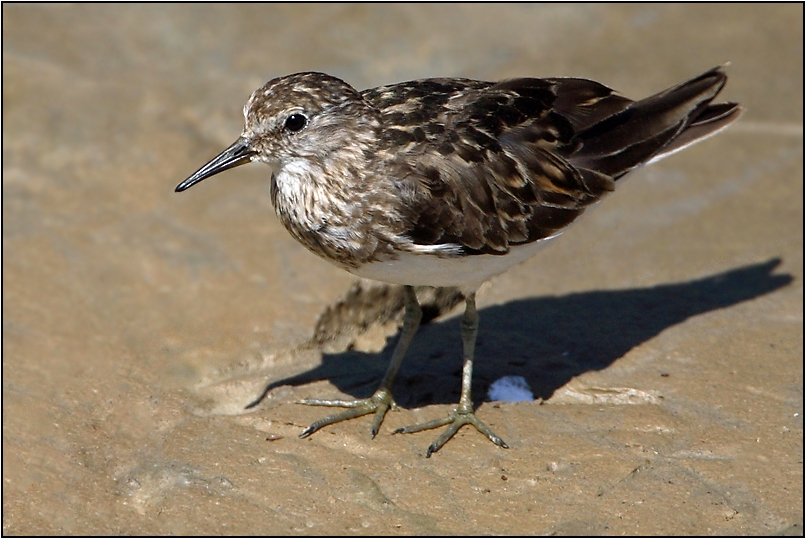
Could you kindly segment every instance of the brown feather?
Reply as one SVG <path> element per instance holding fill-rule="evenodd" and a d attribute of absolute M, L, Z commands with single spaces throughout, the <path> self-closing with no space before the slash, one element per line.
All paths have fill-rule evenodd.
<path fill-rule="evenodd" d="M 577 78 L 515 79 L 496 83 L 441 79 L 412 82 L 365 91 L 361 96 L 380 111 L 385 130 L 380 150 L 390 154 L 384 174 L 396 179 L 404 195 L 398 203 L 407 221 L 405 234 L 421 245 L 456 244 L 466 253 L 505 254 L 511 245 L 525 244 L 551 235 L 571 223 L 587 207 L 615 188 L 615 180 L 641 164 L 691 143 L 730 123 L 740 110 L 736 104 L 709 105 L 727 80 L 719 67 L 689 81 L 640 101 L 633 101 L 596 82 Z"/>

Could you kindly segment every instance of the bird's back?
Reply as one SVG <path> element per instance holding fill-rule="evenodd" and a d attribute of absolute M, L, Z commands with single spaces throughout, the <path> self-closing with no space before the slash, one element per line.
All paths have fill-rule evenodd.
<path fill-rule="evenodd" d="M 633 101 L 596 82 L 579 78 L 517 79 L 494 83 L 457 79 L 427 79 L 364 91 L 361 97 L 381 112 L 383 131 L 378 151 L 387 163 L 386 175 L 394 180 L 402 195 L 400 208 L 407 220 L 406 234 L 417 244 L 467 254 L 506 254 L 512 246 L 530 243 L 556 234 L 606 193 L 613 190 L 615 181 L 636 167 L 679 150 L 722 129 L 738 117 L 742 109 L 735 103 L 710 104 L 728 78 L 720 68 L 714 68 L 698 77 L 645 99 Z"/>

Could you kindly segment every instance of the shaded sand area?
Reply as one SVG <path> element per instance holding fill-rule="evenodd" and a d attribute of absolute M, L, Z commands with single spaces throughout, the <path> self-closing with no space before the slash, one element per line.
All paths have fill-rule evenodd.
<path fill-rule="evenodd" d="M 3 5 L 3 534 L 803 534 L 803 7 L 799 5 L 272 6 L 240 5 Z M 251 91 L 273 76 L 304 70 L 323 70 L 363 88 L 425 76 L 460 76 L 492 80 L 517 76 L 579 76 L 594 78 L 634 98 L 651 94 L 730 60 L 726 97 L 748 107 L 739 123 L 723 134 L 639 172 L 548 249 L 486 285 L 478 295 L 481 322 L 474 389 L 479 416 L 511 445 L 503 451 L 467 427 L 429 460 L 423 454 L 437 432 L 391 436 L 394 428 L 444 415 L 459 395 L 461 365 L 457 310 L 449 290 L 431 299 L 431 319 L 416 338 L 394 388 L 400 409 L 389 414 L 376 439 L 369 439 L 369 417 L 333 425 L 304 440 L 297 434 L 327 411 L 293 403 L 305 397 L 363 397 L 374 391 L 390 352 L 400 314 L 399 290 L 362 283 L 311 255 L 284 231 L 270 208 L 267 167 L 242 167 L 177 196 L 173 187 L 236 138 L 242 127 L 241 108 Z M 519 403 L 485 402 L 488 385 L 504 375 L 524 376 L 538 400 Z M 250 410 L 243 409 L 269 386 L 266 398 Z"/>

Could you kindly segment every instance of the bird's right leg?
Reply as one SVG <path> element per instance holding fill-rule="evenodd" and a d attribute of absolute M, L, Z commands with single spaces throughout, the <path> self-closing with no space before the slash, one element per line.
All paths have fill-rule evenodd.
<path fill-rule="evenodd" d="M 486 425 L 477 418 L 474 411 L 471 396 L 471 387 L 475 346 L 479 319 L 475 301 L 475 293 L 466 295 L 466 308 L 461 323 L 461 332 L 463 344 L 464 363 L 462 378 L 462 386 L 459 405 L 447 417 L 416 425 L 396 429 L 393 433 L 413 433 L 448 425 L 447 429 L 428 447 L 426 454 L 427 458 L 440 449 L 464 424 L 470 424 L 498 446 L 508 448 L 507 444 Z"/>
<path fill-rule="evenodd" d="M 313 423 L 299 435 L 303 438 L 307 437 L 323 427 L 342 421 L 374 413 L 374 417 L 370 434 L 374 438 L 377 434 L 388 408 L 396 406 L 392 396 L 392 386 L 406 352 L 420 324 L 422 312 L 412 286 L 405 286 L 406 295 L 404 320 L 400 337 L 396 345 L 390 362 L 381 384 L 370 398 L 355 400 L 338 400 L 306 399 L 299 402 L 300 404 L 326 406 L 347 407 L 348 410 L 325 417 Z"/>

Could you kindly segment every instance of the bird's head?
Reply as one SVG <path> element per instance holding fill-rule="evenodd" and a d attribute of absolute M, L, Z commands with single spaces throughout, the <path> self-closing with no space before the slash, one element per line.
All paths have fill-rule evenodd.
<path fill-rule="evenodd" d="M 378 111 L 369 105 L 356 90 L 342 80 L 322 73 L 306 72 L 273 79 L 254 92 L 244 106 L 245 128 L 237 141 L 176 187 L 176 192 L 182 191 L 203 180 L 220 172 L 253 161 L 260 161 L 269 165 L 276 174 L 291 163 L 302 161 L 325 169 L 335 156 L 364 159 L 375 143 L 380 123 Z"/>

